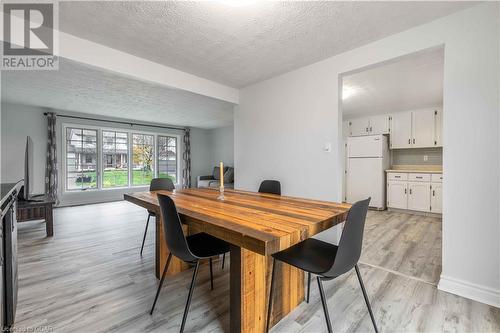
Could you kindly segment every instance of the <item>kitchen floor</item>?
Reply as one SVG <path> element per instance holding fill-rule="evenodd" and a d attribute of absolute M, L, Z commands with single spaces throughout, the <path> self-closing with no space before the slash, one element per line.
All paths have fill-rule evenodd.
<path fill-rule="evenodd" d="M 440 276 L 442 264 L 442 229 L 441 218 L 424 216 L 388 211 L 369 211 L 366 224 L 361 262 L 376 268 L 380 268 L 390 272 L 431 284 L 437 285 Z"/>
<path fill-rule="evenodd" d="M 154 228 L 150 228 L 143 256 L 139 255 L 147 214 L 145 210 L 125 202 L 112 203 L 55 209 L 54 214 L 54 238 L 45 238 L 45 225 L 40 222 L 19 223 L 19 296 L 15 329 L 19 331 L 60 332 L 178 332 L 192 272 L 189 270 L 167 279 L 153 316 L 148 314 L 158 283 L 154 275 Z M 435 287 L 441 268 L 441 227 L 439 219 L 392 212 L 380 212 L 370 211 L 367 220 L 363 253 L 359 265 L 380 332 L 418 331 L 423 332 L 500 332 L 500 309 L 440 291 Z M 194 294 L 185 332 L 229 332 L 229 266 L 221 271 L 219 261 L 214 264 L 215 290 L 210 292 L 208 265 L 202 265 Z M 372 327 L 355 273 L 350 272 L 333 281 L 324 282 L 334 332 L 373 332 Z M 327 332 L 316 283 L 312 284 L 310 304 L 304 302 L 273 328 L 272 332 Z"/>

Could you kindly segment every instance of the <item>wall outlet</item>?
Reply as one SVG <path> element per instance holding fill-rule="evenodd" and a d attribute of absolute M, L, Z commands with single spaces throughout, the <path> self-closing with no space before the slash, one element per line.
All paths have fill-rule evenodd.
<path fill-rule="evenodd" d="M 423 158 L 424 161 L 428 161 L 428 155 L 424 155 Z"/>

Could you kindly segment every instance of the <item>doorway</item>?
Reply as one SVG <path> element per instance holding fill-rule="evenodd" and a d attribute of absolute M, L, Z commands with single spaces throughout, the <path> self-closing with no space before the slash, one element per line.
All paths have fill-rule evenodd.
<path fill-rule="evenodd" d="M 372 198 L 366 224 L 365 238 L 361 263 L 437 286 L 442 268 L 442 220 L 443 144 L 442 139 L 444 47 L 436 47 L 341 75 L 341 103 L 343 150 L 341 154 L 344 169 L 342 198 L 345 202 L 353 203 L 368 196 Z"/>

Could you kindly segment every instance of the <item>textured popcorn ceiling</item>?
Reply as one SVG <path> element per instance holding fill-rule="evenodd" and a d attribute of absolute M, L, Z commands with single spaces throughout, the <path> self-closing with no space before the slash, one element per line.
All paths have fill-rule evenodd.
<path fill-rule="evenodd" d="M 443 47 L 413 54 L 351 75 L 344 76 L 342 82 L 345 87 L 352 92 L 350 97 L 343 99 L 342 110 L 345 118 L 386 113 L 423 108 L 443 104 L 444 51 Z"/>
<path fill-rule="evenodd" d="M 168 88 L 135 80 L 86 66 L 67 60 L 61 60 L 58 71 L 3 71 L 1 76 L 2 82 L 2 101 L 98 115 L 136 120 L 140 121 L 206 128 L 215 128 L 232 124 L 233 118 L 233 104 L 187 92 Z"/>
<path fill-rule="evenodd" d="M 233 7 L 217 1 L 195 2 L 61 2 L 59 20 L 62 31 L 162 64 L 234 87 L 241 87 L 320 60 L 452 13 L 470 6 L 470 2 L 263 2 L 257 1 L 249 6 Z"/>

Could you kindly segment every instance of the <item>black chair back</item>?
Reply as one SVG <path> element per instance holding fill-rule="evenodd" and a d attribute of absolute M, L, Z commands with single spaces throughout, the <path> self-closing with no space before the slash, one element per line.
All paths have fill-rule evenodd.
<path fill-rule="evenodd" d="M 368 208 L 371 198 L 369 198 L 364 200 L 356 202 L 349 211 L 338 247 L 334 263 L 331 269 L 323 276 L 332 277 L 337 277 L 351 270 L 358 262 L 361 254 L 364 228 Z"/>
<path fill-rule="evenodd" d="M 175 257 L 187 262 L 192 262 L 198 259 L 190 250 L 182 228 L 182 224 L 174 202 L 169 196 L 161 194 L 157 194 L 163 222 L 163 228 L 165 240 L 170 251 Z"/>
<path fill-rule="evenodd" d="M 150 191 L 164 190 L 171 191 L 175 189 L 175 187 L 171 179 L 169 178 L 155 178 L 151 180 L 150 187 Z"/>
<path fill-rule="evenodd" d="M 265 180 L 261 182 L 258 192 L 261 193 L 267 193 L 281 195 L 281 185 L 279 181 L 275 180 Z"/>

